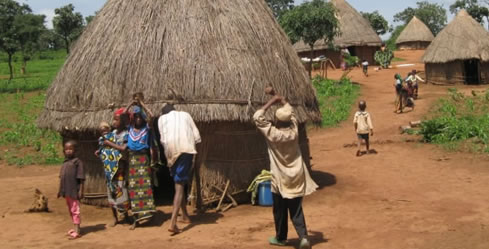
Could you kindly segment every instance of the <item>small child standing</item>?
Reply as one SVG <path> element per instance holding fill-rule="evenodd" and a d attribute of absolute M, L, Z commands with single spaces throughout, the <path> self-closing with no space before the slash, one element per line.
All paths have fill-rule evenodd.
<path fill-rule="evenodd" d="M 363 72 L 366 77 L 368 77 L 368 68 L 369 64 L 367 60 L 364 59 L 361 64 L 362 64 L 362 66 Z"/>
<path fill-rule="evenodd" d="M 353 121 L 355 130 L 357 134 L 358 139 L 357 150 L 356 156 L 361 156 L 361 151 L 360 149 L 362 140 L 365 140 L 366 146 L 366 150 L 367 155 L 370 152 L 369 147 L 369 132 L 372 137 L 374 135 L 373 131 L 373 127 L 370 115 L 366 110 L 367 105 L 365 101 L 361 100 L 358 105 L 359 109 L 360 110 L 355 113 L 354 119 Z"/>
<path fill-rule="evenodd" d="M 63 152 L 64 150 L 65 159 L 60 171 L 60 185 L 58 193 L 58 197 L 64 197 L 67 203 L 69 212 L 75 228 L 68 231 L 68 236 L 72 239 L 76 239 L 80 237 L 80 225 L 81 221 L 80 216 L 80 201 L 83 197 L 84 189 L 84 173 L 82 161 L 76 157 L 76 142 L 72 140 L 65 142 Z"/>

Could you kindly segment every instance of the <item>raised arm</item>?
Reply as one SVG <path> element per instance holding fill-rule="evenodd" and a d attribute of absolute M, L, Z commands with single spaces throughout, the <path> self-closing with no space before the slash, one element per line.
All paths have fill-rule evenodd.
<path fill-rule="evenodd" d="M 139 104 L 147 115 L 147 122 L 148 124 L 152 123 L 152 120 L 154 116 L 153 114 L 147 107 L 142 100 L 139 99 L 137 100 Z"/>

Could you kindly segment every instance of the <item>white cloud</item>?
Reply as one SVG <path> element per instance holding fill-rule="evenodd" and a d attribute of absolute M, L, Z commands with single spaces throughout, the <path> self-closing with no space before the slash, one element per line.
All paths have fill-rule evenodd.
<path fill-rule="evenodd" d="M 45 23 L 47 28 L 51 29 L 53 28 L 53 24 L 52 21 L 55 15 L 54 10 L 55 9 L 41 9 L 39 12 L 39 14 L 45 15 L 46 17 L 45 21 L 47 22 Z"/>

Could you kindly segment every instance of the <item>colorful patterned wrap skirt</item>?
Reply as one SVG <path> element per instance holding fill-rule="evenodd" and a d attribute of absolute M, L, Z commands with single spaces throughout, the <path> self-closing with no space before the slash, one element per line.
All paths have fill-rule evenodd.
<path fill-rule="evenodd" d="M 125 178 L 126 178 L 125 174 L 124 169 L 126 169 L 127 162 L 124 160 L 119 160 L 119 167 L 117 171 L 112 179 L 112 184 L 113 188 L 107 187 L 108 197 L 108 201 L 111 207 L 115 209 L 120 213 L 127 213 L 129 206 L 129 200 L 127 188 Z"/>
<path fill-rule="evenodd" d="M 153 195 L 153 191 L 151 187 L 151 171 L 149 155 L 148 151 L 129 151 L 129 161 L 128 184 L 128 189 L 132 213 L 136 221 L 139 221 L 151 218 L 155 210 L 155 205 Z"/>

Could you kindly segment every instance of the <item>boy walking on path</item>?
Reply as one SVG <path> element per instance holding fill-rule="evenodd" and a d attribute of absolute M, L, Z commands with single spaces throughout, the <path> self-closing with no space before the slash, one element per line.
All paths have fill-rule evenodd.
<path fill-rule="evenodd" d="M 357 150 L 356 156 L 361 156 L 361 151 L 360 149 L 362 140 L 365 140 L 366 146 L 366 150 L 367 155 L 370 152 L 369 147 L 369 133 L 372 137 L 373 135 L 373 127 L 370 115 L 366 110 L 367 105 L 365 101 L 361 100 L 358 105 L 359 109 L 355 114 L 353 122 L 354 123 L 354 127 L 358 137 Z"/>
<path fill-rule="evenodd" d="M 299 140 L 298 123 L 294 113 L 293 108 L 282 96 L 276 95 L 271 87 L 266 89 L 266 93 L 274 96 L 271 100 L 255 113 L 253 117 L 255 124 L 261 133 L 265 136 L 268 147 L 272 177 L 273 213 L 275 222 L 276 236 L 269 239 L 271 245 L 286 245 L 288 229 L 288 212 L 289 212 L 294 226 L 299 236 L 301 249 L 312 248 L 307 238 L 307 230 L 304 216 L 302 208 L 302 201 L 303 197 L 312 193 L 316 190 L 317 186 L 310 176 L 306 165 L 303 161 L 299 145 Z M 284 106 L 277 110 L 275 115 L 277 122 L 273 124 L 265 118 L 265 113 L 271 106 L 279 101 Z"/>

